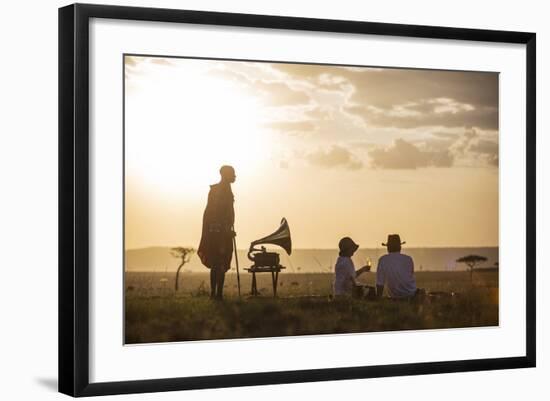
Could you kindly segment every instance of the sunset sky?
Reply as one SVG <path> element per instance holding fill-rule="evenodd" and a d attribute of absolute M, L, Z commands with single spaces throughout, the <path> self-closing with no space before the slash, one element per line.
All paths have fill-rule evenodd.
<path fill-rule="evenodd" d="M 289 221 L 294 248 L 336 248 L 339 238 L 348 234 L 364 248 L 376 248 L 391 233 L 399 233 L 409 246 L 498 246 L 498 73 L 488 73 L 393 69 L 125 56 L 125 249 L 149 246 L 198 246 L 204 208 L 210 184 L 218 182 L 220 165 L 231 164 L 236 168 L 237 180 L 233 185 L 238 248 L 247 248 L 250 242 L 274 231 L 283 216 Z"/>

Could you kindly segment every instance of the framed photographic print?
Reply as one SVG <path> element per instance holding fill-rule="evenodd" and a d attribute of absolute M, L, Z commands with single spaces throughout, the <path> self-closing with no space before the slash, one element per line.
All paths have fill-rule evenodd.
<path fill-rule="evenodd" d="M 59 391 L 74 396 L 82 396 L 530 367 L 535 366 L 535 34 L 531 33 L 195 11 L 77 4 L 59 9 Z M 366 342 L 377 345 L 359 353 Z"/>

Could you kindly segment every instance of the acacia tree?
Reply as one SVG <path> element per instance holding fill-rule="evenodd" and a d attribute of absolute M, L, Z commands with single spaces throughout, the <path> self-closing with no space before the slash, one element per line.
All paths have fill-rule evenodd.
<path fill-rule="evenodd" d="M 194 252 L 194 249 L 190 247 L 175 247 L 171 249 L 171 255 L 176 258 L 180 260 L 180 263 L 177 269 L 175 281 L 175 291 L 178 291 L 179 278 L 179 274 L 181 269 L 185 264 L 189 262 L 191 256 Z"/>
<path fill-rule="evenodd" d="M 470 276 L 470 280 L 472 284 L 473 282 L 473 272 L 475 267 L 478 263 L 487 261 L 487 258 L 483 256 L 477 255 L 467 255 L 456 260 L 457 263 L 465 263 L 469 268 Z"/>

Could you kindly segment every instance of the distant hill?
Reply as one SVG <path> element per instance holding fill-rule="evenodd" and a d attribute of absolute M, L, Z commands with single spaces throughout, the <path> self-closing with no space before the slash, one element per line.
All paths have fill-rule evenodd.
<path fill-rule="evenodd" d="M 454 262 L 460 257 L 471 254 L 477 254 L 488 258 L 487 262 L 478 267 L 495 269 L 494 264 L 499 261 L 499 247 L 469 247 L 457 248 L 452 247 L 448 248 L 404 248 L 403 252 L 411 256 L 415 263 L 415 271 L 427 271 L 431 270 L 442 271 L 465 270 L 467 266 Z M 294 249 L 290 258 L 281 248 L 274 249 L 281 254 L 281 264 L 287 267 L 287 272 L 327 272 L 332 271 L 338 254 L 337 250 L 325 249 L 318 250 L 314 249 Z M 170 255 L 170 247 L 148 247 L 125 251 L 125 270 L 130 271 L 175 271 L 178 265 L 178 260 Z M 380 248 L 376 249 L 359 249 L 354 256 L 354 261 L 357 267 L 366 263 L 368 257 L 372 262 L 373 270 L 376 270 L 376 263 L 379 257 L 385 254 L 385 249 Z M 205 271 L 197 255 L 193 254 L 189 263 L 183 268 L 187 271 Z M 250 266 L 251 262 L 247 258 L 245 250 L 238 250 L 240 269 Z M 234 269 L 236 261 L 232 260 L 232 268 Z"/>

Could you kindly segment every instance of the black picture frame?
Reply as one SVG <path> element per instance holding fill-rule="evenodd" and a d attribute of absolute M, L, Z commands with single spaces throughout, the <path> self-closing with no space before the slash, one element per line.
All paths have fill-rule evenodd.
<path fill-rule="evenodd" d="M 259 15 L 98 5 L 74 4 L 59 9 L 59 279 L 59 391 L 72 396 L 87 396 L 273 384 L 397 376 L 534 367 L 536 363 L 536 251 L 536 186 L 535 175 L 536 115 L 536 33 L 455 28 Z M 526 355 L 514 357 L 405 364 L 254 373 L 93 383 L 89 379 L 89 221 L 89 115 L 89 22 L 91 18 L 150 21 L 227 26 L 377 35 L 522 44 L 526 46 L 526 213 Z"/>

